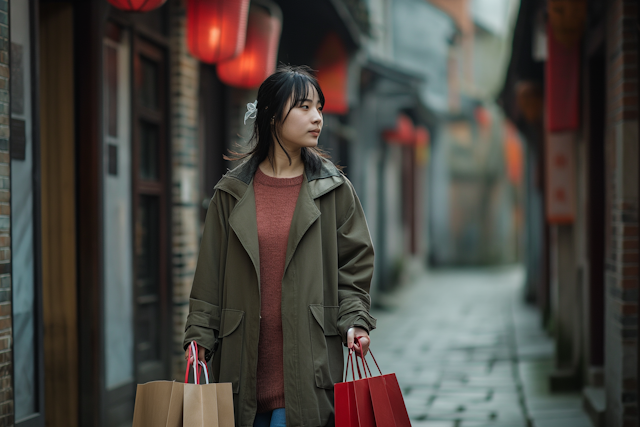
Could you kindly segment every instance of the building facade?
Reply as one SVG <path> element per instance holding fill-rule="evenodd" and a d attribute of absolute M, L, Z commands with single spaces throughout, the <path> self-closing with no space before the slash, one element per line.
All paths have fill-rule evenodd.
<path fill-rule="evenodd" d="M 16 0 L 0 2 L 0 155 L 0 379 L 0 426 L 89 426 L 120 427 L 131 422 L 136 384 L 156 379 L 179 379 L 184 370 L 182 336 L 203 221 L 214 185 L 232 164 L 223 159 L 223 154 L 246 146 L 250 127 L 242 124 L 246 104 L 256 98 L 257 88 L 242 88 L 222 82 L 216 66 L 196 59 L 187 48 L 187 0 L 168 0 L 151 12 L 133 13 L 118 9 L 105 0 Z M 389 29 L 371 26 L 376 10 L 360 0 L 305 2 L 295 0 L 257 1 L 252 4 L 277 10 L 283 24 L 276 61 L 289 64 L 307 64 L 317 69 L 324 89 L 338 103 L 327 110 L 321 144 L 345 170 L 362 197 L 379 254 L 374 291 L 392 287 L 397 278 L 394 267 L 403 256 L 426 252 L 423 224 L 427 138 L 418 126 L 431 126 L 433 118 L 414 93 L 421 77 L 381 60 L 364 55 L 377 30 L 387 42 Z M 393 138 L 398 116 L 402 113 L 411 117 L 412 131 L 406 139 Z M 362 113 L 367 102 L 384 107 L 369 114 Z M 379 127 L 371 127 L 372 116 L 380 119 Z M 385 103 L 399 93 L 401 102 Z M 339 70 L 327 80 L 325 70 Z M 311 14 L 319 19 L 300 19 Z"/>
<path fill-rule="evenodd" d="M 556 369 L 549 379 L 552 390 L 583 389 L 585 406 L 590 412 L 594 425 L 612 427 L 638 425 L 638 246 L 638 34 L 639 10 L 637 2 L 620 0 L 610 1 L 593 0 L 574 2 L 524 0 L 514 36 L 513 55 L 502 101 L 508 115 L 517 121 L 527 140 L 527 149 L 530 154 L 528 190 L 529 214 L 543 220 L 528 222 L 528 296 L 536 301 L 553 333 L 556 344 Z M 544 231 L 538 234 L 531 226 Z"/>

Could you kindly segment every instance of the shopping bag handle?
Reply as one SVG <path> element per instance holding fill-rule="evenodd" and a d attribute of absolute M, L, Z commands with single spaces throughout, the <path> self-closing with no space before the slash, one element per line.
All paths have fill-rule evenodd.
<path fill-rule="evenodd" d="M 202 367 L 205 374 L 205 384 L 209 384 L 209 375 L 207 366 L 205 362 L 199 360 L 198 362 L 201 366 Z"/>
<path fill-rule="evenodd" d="M 354 349 L 350 349 L 344 378 L 344 382 L 347 382 L 347 380 L 349 369 L 349 363 L 351 363 L 351 369 L 353 378 L 355 381 L 355 372 L 353 364 L 353 353 L 355 353 Z M 361 357 L 363 366 L 364 378 L 373 377 L 373 375 L 365 358 L 366 357 Z M 377 368 L 380 375 L 383 375 L 375 357 L 373 353 L 370 348 L 368 352 L 371 356 Z M 358 374 L 359 379 L 363 379 L 358 362 L 358 358 L 356 355 L 356 367 Z M 358 343 L 361 349 L 362 348 L 359 337 L 355 337 L 355 339 Z M 367 377 L 367 371 L 369 375 Z"/>
<path fill-rule="evenodd" d="M 348 357 L 346 370 L 345 373 L 344 382 L 347 382 L 347 380 L 349 369 L 349 363 L 351 363 L 351 369 L 353 378 L 355 381 L 355 372 L 353 364 L 353 350 L 349 348 L 349 353 Z M 362 378 L 359 367 L 358 365 L 358 371 L 360 379 L 362 379 Z"/>
<path fill-rule="evenodd" d="M 378 370 L 380 375 L 383 375 L 379 366 L 375 358 L 373 353 L 370 348 L 368 352 L 371 356 Z M 362 357 L 363 365 L 363 369 L 365 369 L 365 366 L 368 371 L 369 371 L 369 375 L 372 377 L 373 376 L 364 356 Z M 359 337 L 355 337 L 355 339 L 362 350 L 362 346 L 360 343 Z M 365 370 L 365 374 L 366 376 L 366 372 Z"/>
<path fill-rule="evenodd" d="M 189 356 L 185 377 L 185 383 L 188 383 L 189 371 L 190 368 L 193 364 L 194 378 L 194 384 L 200 384 L 200 377 L 203 369 L 205 373 L 205 383 L 209 385 L 209 376 L 207 367 L 206 363 L 198 359 L 198 348 L 197 343 L 194 341 L 188 346 Z"/>
<path fill-rule="evenodd" d="M 189 370 L 193 365 L 194 373 L 194 383 L 197 384 L 199 383 L 199 364 L 197 363 L 198 359 L 198 354 L 197 343 L 194 341 L 189 344 L 188 350 L 189 355 L 188 359 L 187 368 L 185 374 L 185 383 L 188 383 L 189 374 Z"/>
<path fill-rule="evenodd" d="M 362 367 L 364 374 L 364 378 L 368 378 L 373 376 L 363 355 L 360 358 L 361 359 Z M 362 353 L 362 346 L 358 337 L 353 338 L 355 339 L 360 347 Z M 358 363 L 359 358 L 356 353 L 356 365 L 359 366 Z M 368 377 L 367 375 L 367 370 L 369 373 Z"/>
<path fill-rule="evenodd" d="M 355 350 L 349 348 L 349 353 L 347 363 L 347 368 L 345 372 L 344 382 L 346 382 L 348 377 L 349 367 L 349 363 L 351 363 L 351 368 L 353 380 L 355 381 L 356 377 L 355 373 L 357 368 L 358 375 L 358 379 L 363 379 L 362 370 L 361 372 L 360 365 L 356 354 L 356 359 L 355 370 L 354 368 L 353 359 Z M 362 369 L 364 372 L 364 378 L 368 378 L 366 369 L 363 363 Z M 369 376 L 373 376 L 369 372 Z"/>

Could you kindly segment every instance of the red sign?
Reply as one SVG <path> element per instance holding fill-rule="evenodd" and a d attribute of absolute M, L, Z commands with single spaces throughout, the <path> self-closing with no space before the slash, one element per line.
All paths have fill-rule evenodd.
<path fill-rule="evenodd" d="M 579 126 L 580 74 L 580 44 L 576 44 L 571 47 L 566 47 L 557 40 L 550 25 L 547 29 L 548 49 L 548 58 L 546 62 L 546 82 L 545 86 L 546 110 L 546 127 L 549 132 L 556 132 L 577 130 Z"/>
<path fill-rule="evenodd" d="M 572 131 L 562 133 L 551 133 L 547 135 L 546 142 L 545 164 L 546 174 L 546 215 L 548 223 L 562 224 L 573 223 L 575 216 L 575 199 L 574 160 L 575 162 L 574 145 L 575 135 Z"/>
<path fill-rule="evenodd" d="M 321 88 L 325 97 L 325 103 L 323 111 L 326 113 L 344 114 L 348 113 L 347 87 L 348 75 L 348 54 L 340 38 L 334 33 L 329 33 L 325 38 L 316 56 L 317 77 Z"/>

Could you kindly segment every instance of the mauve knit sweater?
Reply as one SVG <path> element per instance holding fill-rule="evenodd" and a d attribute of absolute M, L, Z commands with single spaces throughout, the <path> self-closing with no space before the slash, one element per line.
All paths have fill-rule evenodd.
<path fill-rule="evenodd" d="M 257 374 L 257 412 L 261 413 L 285 407 L 283 361 L 283 338 L 281 312 L 282 279 L 284 272 L 287 245 L 290 226 L 304 175 L 292 178 L 276 178 L 267 176 L 258 168 L 253 181 L 255 194 L 259 247 L 260 271 L 261 313 Z"/>

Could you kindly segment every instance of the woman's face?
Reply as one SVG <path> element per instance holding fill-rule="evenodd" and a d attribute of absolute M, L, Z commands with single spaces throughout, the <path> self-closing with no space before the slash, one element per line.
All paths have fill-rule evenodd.
<path fill-rule="evenodd" d="M 281 126 L 278 135 L 281 142 L 288 151 L 294 151 L 304 147 L 313 147 L 317 146 L 319 136 L 323 125 L 322 106 L 317 90 L 312 85 L 308 93 L 308 98 L 303 100 L 300 104 L 293 107 L 284 121 Z M 292 99 L 290 99 L 284 111 L 288 111 L 291 106 Z"/>

